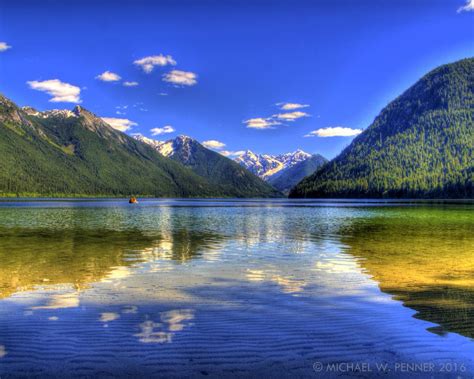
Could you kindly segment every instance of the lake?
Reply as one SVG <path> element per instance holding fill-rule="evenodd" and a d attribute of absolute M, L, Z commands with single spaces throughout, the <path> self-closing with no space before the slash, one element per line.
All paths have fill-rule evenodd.
<path fill-rule="evenodd" d="M 131 206 L 125 200 L 8 200 L 0 202 L 0 377 L 166 377 L 221 378 L 225 377 L 286 378 L 347 377 L 474 377 L 474 203 L 438 204 L 409 202 L 278 200 L 147 200 Z"/>

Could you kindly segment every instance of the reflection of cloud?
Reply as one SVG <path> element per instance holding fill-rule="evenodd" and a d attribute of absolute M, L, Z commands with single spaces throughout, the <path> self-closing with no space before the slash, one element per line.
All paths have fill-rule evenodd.
<path fill-rule="evenodd" d="M 76 292 L 72 293 L 58 294 L 52 295 L 47 305 L 39 306 L 32 307 L 32 309 L 56 309 L 71 308 L 78 307 L 80 302 L 79 299 L 79 294 Z"/>
<path fill-rule="evenodd" d="M 3 358 L 6 354 L 7 356 L 7 352 L 5 346 L 1 345 L 0 346 L 0 358 Z"/>
<path fill-rule="evenodd" d="M 138 307 L 136 306 L 126 306 L 122 311 L 123 314 L 133 314 L 137 313 L 138 309 Z"/>
<path fill-rule="evenodd" d="M 179 331 L 183 330 L 184 326 L 182 322 L 194 319 L 194 316 L 192 310 L 188 310 L 174 310 L 162 313 L 161 314 L 161 320 L 168 325 L 169 331 Z"/>
<path fill-rule="evenodd" d="M 315 269 L 321 271 L 335 273 L 345 273 L 343 274 L 352 273 L 360 273 L 361 270 L 356 261 L 339 253 L 338 255 L 327 259 L 317 261 L 315 265 Z"/>
<path fill-rule="evenodd" d="M 154 322 L 150 320 L 145 321 L 139 325 L 141 332 L 135 335 L 143 343 L 172 343 L 172 338 L 176 332 L 182 331 L 185 327 L 191 325 L 187 322 L 194 318 L 194 314 L 192 310 L 186 309 L 181 310 L 173 310 L 160 313 L 161 322 Z"/>
<path fill-rule="evenodd" d="M 155 331 L 155 328 L 161 328 L 163 325 L 160 323 L 156 323 L 150 320 L 147 320 L 140 324 L 141 333 L 135 334 L 136 337 L 139 337 L 139 341 L 143 343 L 171 343 L 172 333 L 168 333 L 163 331 Z"/>
<path fill-rule="evenodd" d="M 113 312 L 105 312 L 100 314 L 100 321 L 103 322 L 108 322 L 113 321 L 119 318 L 121 316 L 117 313 Z"/>
<path fill-rule="evenodd" d="M 268 273 L 262 270 L 254 270 L 248 269 L 246 275 L 248 280 L 256 282 L 260 282 L 267 281 L 272 282 L 280 286 L 284 293 L 295 293 L 302 292 L 305 286 L 305 283 L 303 279 L 295 279 L 290 277 L 277 274 Z"/>
<path fill-rule="evenodd" d="M 122 266 L 118 267 L 114 268 L 105 278 L 100 281 L 105 282 L 110 282 L 110 281 L 123 279 L 128 277 L 132 274 L 130 268 Z"/>

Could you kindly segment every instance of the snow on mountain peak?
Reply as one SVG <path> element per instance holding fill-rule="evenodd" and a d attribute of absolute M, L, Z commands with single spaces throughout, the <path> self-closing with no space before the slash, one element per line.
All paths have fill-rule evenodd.
<path fill-rule="evenodd" d="M 194 139 L 188 136 L 182 135 L 177 136 L 176 138 L 165 141 L 160 141 L 149 138 L 142 135 L 135 135 L 134 138 L 139 141 L 143 142 L 151 146 L 158 152 L 162 155 L 166 157 L 172 157 L 179 149 L 182 153 L 184 159 L 189 158 L 191 154 L 191 143 L 196 141 Z"/>
<path fill-rule="evenodd" d="M 268 180 L 272 176 L 283 170 L 293 166 L 298 163 L 311 157 L 311 154 L 309 154 L 300 149 L 298 149 L 294 152 L 277 155 L 263 154 L 256 154 L 249 150 L 248 150 L 243 154 L 235 158 L 236 162 L 264 180 Z"/>
<path fill-rule="evenodd" d="M 54 109 L 41 112 L 31 107 L 27 106 L 23 107 L 22 106 L 22 110 L 29 115 L 32 116 L 40 117 L 45 119 L 50 118 L 64 118 L 77 117 L 77 116 L 73 111 L 67 110 Z"/>

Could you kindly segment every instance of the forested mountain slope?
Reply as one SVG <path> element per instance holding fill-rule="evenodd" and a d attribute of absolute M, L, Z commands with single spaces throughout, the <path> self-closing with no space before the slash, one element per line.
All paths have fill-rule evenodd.
<path fill-rule="evenodd" d="M 180 164 L 157 153 L 153 148 L 130 137 L 114 129 L 102 120 L 78 105 L 73 111 L 58 111 L 38 112 L 31 108 L 21 109 L 8 99 L 0 94 L 0 195 L 31 195 L 54 196 L 89 195 L 120 196 L 139 195 L 172 197 L 229 196 L 222 188 L 212 184 Z"/>
<path fill-rule="evenodd" d="M 337 157 L 314 174 L 304 179 L 290 193 L 290 197 L 372 197 L 473 198 L 474 92 L 474 57 L 450 64 L 444 65 L 430 72 L 382 110 L 373 123 L 361 134 Z"/>
<path fill-rule="evenodd" d="M 312 174 L 319 168 L 327 162 L 327 159 L 317 153 L 308 158 L 274 175 L 268 179 L 268 182 L 276 188 L 284 193 L 288 193 L 294 186 L 307 176 Z"/>

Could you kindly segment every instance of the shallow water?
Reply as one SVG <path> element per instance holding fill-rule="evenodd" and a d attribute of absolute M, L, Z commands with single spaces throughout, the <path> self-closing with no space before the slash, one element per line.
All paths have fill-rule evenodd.
<path fill-rule="evenodd" d="M 113 377 L 343 377 L 474 377 L 474 204 L 454 204 L 255 200 L 147 200 L 131 206 L 123 200 L 53 201 L 0 201 L 0 377 Z"/>

